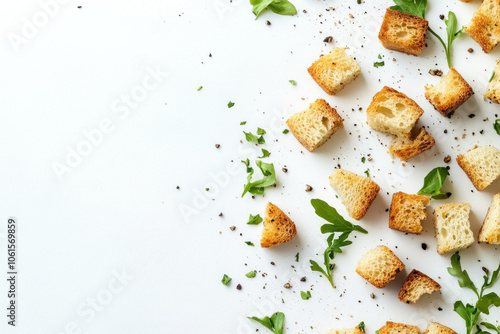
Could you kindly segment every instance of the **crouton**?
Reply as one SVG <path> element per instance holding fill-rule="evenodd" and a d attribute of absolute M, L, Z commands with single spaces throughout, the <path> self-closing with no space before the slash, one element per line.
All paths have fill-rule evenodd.
<path fill-rule="evenodd" d="M 364 334 L 364 332 L 358 327 L 356 327 L 352 329 L 334 329 L 330 330 L 325 334 Z"/>
<path fill-rule="evenodd" d="M 488 186 L 500 176 L 500 149 L 493 146 L 477 146 L 464 154 L 458 155 L 456 159 L 458 165 L 462 168 L 477 190 L 480 191 L 484 189 Z"/>
<path fill-rule="evenodd" d="M 312 151 L 325 143 L 338 129 L 343 127 L 343 120 L 336 110 L 329 105 L 324 99 L 319 99 L 310 105 L 308 109 L 293 115 L 287 120 L 287 124 L 296 138 L 308 151 Z"/>
<path fill-rule="evenodd" d="M 452 67 L 436 86 L 432 86 L 426 85 L 425 90 L 425 96 L 438 112 L 444 116 L 450 118 L 458 107 L 470 98 L 473 94 L 473 89 L 461 75 Z"/>
<path fill-rule="evenodd" d="M 419 271 L 414 269 L 408 276 L 405 281 L 398 295 L 400 301 L 408 304 L 412 304 L 416 303 L 421 296 L 426 293 L 431 294 L 436 291 L 440 290 L 441 286 L 436 282 L 428 276 Z"/>
<path fill-rule="evenodd" d="M 375 130 L 390 133 L 402 137 L 406 137 L 410 136 L 413 127 L 424 112 L 417 103 L 405 95 L 392 88 L 386 86 L 374 96 L 367 110 L 367 120 L 369 125 Z"/>
<path fill-rule="evenodd" d="M 500 192 L 499 194 L 494 195 L 486 216 L 482 226 L 479 233 L 478 241 L 491 244 L 500 244 Z"/>
<path fill-rule="evenodd" d="M 386 11 L 378 37 L 384 47 L 388 49 L 406 53 L 410 55 L 418 56 L 422 51 L 425 46 L 425 37 L 428 27 L 428 21 L 417 16 L 393 10 L 389 8 Z"/>
<path fill-rule="evenodd" d="M 282 244 L 291 240 L 295 237 L 297 233 L 295 224 L 284 212 L 272 203 L 268 203 L 266 209 L 264 221 L 264 228 L 261 239 L 261 247 L 266 248 L 273 247 Z"/>
<path fill-rule="evenodd" d="M 484 0 L 473 16 L 469 24 L 465 27 L 465 31 L 479 44 L 485 53 L 489 53 L 500 41 L 500 27 L 499 23 L 500 19 L 500 0 Z"/>
<path fill-rule="evenodd" d="M 329 178 L 330 184 L 340 196 L 344 205 L 345 205 L 348 213 L 351 217 L 357 220 L 362 219 L 375 199 L 381 188 L 373 181 L 367 178 L 345 170 L 340 169 L 336 169 Z"/>
<path fill-rule="evenodd" d="M 457 334 L 457 332 L 456 332 L 450 328 L 440 324 L 436 322 L 431 322 L 425 331 L 424 334 Z"/>
<path fill-rule="evenodd" d="M 405 266 L 397 256 L 386 246 L 378 246 L 371 250 L 366 254 L 363 257 L 358 263 L 356 270 L 357 273 L 377 288 L 384 288 L 389 282 L 395 278 L 397 274 L 405 268 Z"/>
<path fill-rule="evenodd" d="M 416 326 L 409 325 L 387 321 L 385 325 L 378 330 L 378 334 L 419 334 L 420 329 Z"/>
<path fill-rule="evenodd" d="M 474 241 L 474 237 L 470 227 L 469 215 L 471 207 L 471 205 L 467 203 L 450 203 L 437 207 L 434 213 L 435 233 L 438 245 L 437 246 L 437 251 L 439 254 L 443 254 L 447 252 L 461 250 L 469 247 Z"/>
<path fill-rule="evenodd" d="M 361 71 L 360 67 L 353 58 L 347 55 L 344 48 L 334 48 L 330 53 L 321 57 L 308 68 L 308 72 L 321 88 L 329 95 L 334 95 L 344 88 L 345 85 L 353 81 L 360 75 Z"/>
<path fill-rule="evenodd" d="M 488 99 L 495 103 L 500 104 L 500 60 L 497 60 L 493 75 L 488 85 L 487 90 L 483 97 Z"/>
<path fill-rule="evenodd" d="M 426 205 L 430 202 L 430 197 L 419 195 L 411 195 L 401 192 L 393 193 L 389 216 L 389 228 L 405 232 L 417 234 L 421 234 L 423 229 L 421 222 L 427 218 L 427 214 L 425 210 Z"/>
<path fill-rule="evenodd" d="M 406 161 L 422 153 L 427 150 L 431 149 L 435 144 L 434 138 L 423 128 L 421 128 L 418 134 L 415 138 L 403 137 L 397 137 L 392 140 L 389 146 L 390 153 L 398 157 L 402 161 Z"/>

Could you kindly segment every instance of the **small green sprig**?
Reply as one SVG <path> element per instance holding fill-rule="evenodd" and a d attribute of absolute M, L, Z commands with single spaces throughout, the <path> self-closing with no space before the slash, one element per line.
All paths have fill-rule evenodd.
<path fill-rule="evenodd" d="M 329 206 L 326 202 L 319 199 L 312 199 L 311 203 L 314 208 L 317 215 L 329 222 L 321 226 L 321 233 L 326 234 L 330 234 L 327 239 L 328 246 L 324 252 L 323 257 L 325 268 L 322 268 L 316 261 L 310 260 L 311 270 L 323 274 L 329 281 L 333 288 L 335 288 L 333 280 L 333 271 L 335 264 L 331 262 L 333 261 L 336 253 L 342 253 L 342 248 L 352 244 L 352 241 L 347 240 L 350 234 L 355 231 L 367 234 L 368 232 L 360 226 L 352 224 L 344 219 L 333 207 Z M 342 233 L 336 239 L 335 233 Z"/>
<path fill-rule="evenodd" d="M 263 178 L 252 182 L 252 178 L 254 173 L 254 169 L 248 165 L 250 164 L 249 159 L 248 160 L 242 161 L 247 167 L 247 183 L 244 187 L 243 192 L 241 196 L 242 197 L 248 192 L 252 194 L 263 194 L 265 189 L 266 188 L 272 186 L 276 183 L 276 174 L 273 163 L 265 163 L 260 160 L 256 160 L 255 164 L 260 170 L 262 172 Z"/>
<path fill-rule="evenodd" d="M 253 316 L 254 317 L 248 317 L 248 319 L 254 320 L 258 322 L 265 327 L 269 329 L 272 333 L 277 334 L 282 334 L 283 332 L 284 320 L 285 316 L 284 313 L 280 312 L 275 312 L 271 317 L 265 316 L 265 317 L 261 319 L 257 317 Z"/>
<path fill-rule="evenodd" d="M 250 3 L 253 7 L 252 11 L 256 16 L 256 20 L 264 10 L 269 9 L 275 13 L 281 15 L 296 15 L 297 11 L 294 5 L 290 1 L 286 0 L 250 0 Z"/>
<path fill-rule="evenodd" d="M 457 278 L 460 287 L 469 289 L 474 292 L 477 297 L 477 301 L 474 306 L 468 303 L 466 305 L 461 301 L 456 301 L 454 304 L 454 311 L 458 314 L 465 320 L 467 334 L 471 334 L 472 330 L 475 326 L 478 328 L 478 332 L 484 332 L 476 325 L 479 320 L 480 313 L 489 314 L 489 308 L 492 306 L 500 307 L 500 297 L 494 292 L 492 292 L 485 294 L 485 291 L 493 286 L 497 280 L 500 272 L 500 266 L 490 275 L 489 270 L 483 267 L 485 274 L 483 277 L 483 285 L 479 290 L 471 279 L 467 271 L 462 269 L 459 253 L 457 251 L 451 258 L 451 267 L 448 267 L 449 274 Z M 489 329 L 493 329 L 487 326 L 490 326 L 495 329 L 493 325 L 483 322 L 482 325 Z"/>

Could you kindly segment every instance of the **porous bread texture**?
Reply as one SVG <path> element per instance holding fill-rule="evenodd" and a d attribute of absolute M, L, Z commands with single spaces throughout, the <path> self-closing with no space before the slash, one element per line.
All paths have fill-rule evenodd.
<path fill-rule="evenodd" d="M 464 154 L 458 155 L 456 159 L 458 165 L 462 168 L 477 190 L 480 191 L 484 189 L 488 186 L 500 176 L 500 149 L 493 146 L 476 146 Z"/>
<path fill-rule="evenodd" d="M 473 16 L 471 20 L 467 26 L 465 26 L 465 30 L 481 47 L 485 53 L 489 53 L 500 41 L 500 0 L 484 0 Z"/>
<path fill-rule="evenodd" d="M 356 327 L 352 329 L 334 329 L 330 330 L 325 334 L 364 334 L 364 332 L 358 327 Z"/>
<path fill-rule="evenodd" d="M 362 257 L 357 266 L 356 272 L 374 286 L 378 288 L 384 288 L 389 282 L 395 278 L 397 274 L 405 268 L 405 266 L 397 256 L 386 246 L 377 246 Z"/>
<path fill-rule="evenodd" d="M 493 78 L 491 80 L 488 84 L 487 90 L 483 97 L 488 99 L 495 103 L 499 104 L 500 102 L 500 60 L 496 60 L 496 66 L 495 66 Z"/>
<path fill-rule="evenodd" d="M 383 89 L 374 96 L 367 110 L 367 120 L 369 125 L 375 130 L 393 134 L 402 137 L 409 137 L 412 129 L 418 120 L 424 112 L 417 103 L 405 95 L 390 87 L 384 86 Z"/>
<path fill-rule="evenodd" d="M 351 56 L 347 55 L 344 48 L 335 48 L 328 54 L 322 56 L 311 65 L 308 69 L 310 75 L 325 92 L 330 95 L 334 95 L 344 88 L 344 86 L 356 79 L 361 74 L 361 68 Z"/>
<path fill-rule="evenodd" d="M 437 85 L 433 86 L 425 85 L 425 96 L 438 112 L 444 116 L 450 118 L 458 107 L 470 98 L 473 94 L 473 89 L 461 75 L 452 67 L 445 76 L 441 78 L 441 80 Z"/>
<path fill-rule="evenodd" d="M 261 239 L 261 247 L 266 248 L 273 247 L 282 244 L 291 240 L 295 237 L 297 233 L 295 224 L 283 211 L 270 202 L 267 204 L 264 221 L 264 228 Z"/>
<path fill-rule="evenodd" d="M 415 326 L 398 323 L 387 321 L 385 325 L 379 329 L 378 333 L 381 334 L 419 334 L 419 327 Z"/>
<path fill-rule="evenodd" d="M 423 294 L 430 294 L 438 290 L 442 287 L 440 285 L 428 276 L 419 271 L 414 269 L 408 276 L 405 281 L 398 295 L 400 301 L 408 304 L 412 304 L 416 303 Z"/>
<path fill-rule="evenodd" d="M 308 109 L 293 115 L 287 120 L 287 124 L 290 129 L 298 141 L 310 152 L 324 144 L 338 129 L 343 127 L 343 120 L 336 110 L 329 105 L 324 99 L 318 99 L 310 105 Z"/>
<path fill-rule="evenodd" d="M 418 56 L 422 51 L 425 46 L 425 37 L 428 27 L 428 21 L 417 16 L 393 10 L 389 8 L 386 11 L 378 37 L 384 47 L 388 49 L 403 52 L 410 55 Z"/>
<path fill-rule="evenodd" d="M 491 244 L 500 244 L 500 192 L 499 194 L 494 195 L 489 208 L 486 216 L 479 233 L 478 241 Z"/>
<path fill-rule="evenodd" d="M 330 184 L 340 196 L 343 204 L 344 204 L 349 215 L 356 220 L 362 219 L 375 199 L 381 188 L 373 181 L 367 178 L 342 169 L 336 169 L 329 178 Z"/>
<path fill-rule="evenodd" d="M 457 334 L 457 332 L 456 332 L 450 328 L 436 322 L 431 322 L 425 331 L 424 334 Z"/>
<path fill-rule="evenodd" d="M 407 194 L 403 192 L 398 192 L 393 194 L 389 215 L 389 228 L 410 233 L 421 234 L 423 229 L 421 222 L 427 218 L 427 214 L 424 209 L 431 199 L 427 196 L 419 195 Z"/>
<path fill-rule="evenodd" d="M 402 161 L 406 161 L 430 149 L 435 145 L 435 141 L 433 137 L 423 128 L 421 128 L 419 133 L 415 138 L 403 137 L 397 137 L 392 140 L 389 146 L 390 153 L 398 157 Z"/>
<path fill-rule="evenodd" d="M 434 213 L 435 233 L 437 241 L 437 253 L 442 254 L 452 251 L 456 251 L 468 248 L 475 241 L 474 238 L 473 233 L 470 228 L 469 216 L 471 205 L 467 203 L 450 203 L 437 207 Z"/>

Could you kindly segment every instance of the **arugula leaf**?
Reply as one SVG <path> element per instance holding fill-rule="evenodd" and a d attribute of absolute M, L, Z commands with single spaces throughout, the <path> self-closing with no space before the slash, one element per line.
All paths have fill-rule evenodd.
<path fill-rule="evenodd" d="M 257 167 L 262 171 L 263 177 L 262 179 L 252 182 L 253 170 L 248 174 L 247 179 L 248 183 L 244 187 L 243 192 L 241 196 L 242 198 L 248 191 L 252 194 L 263 194 L 266 187 L 273 186 L 276 182 L 276 175 L 273 163 L 265 163 L 258 159 L 256 162 Z"/>
<path fill-rule="evenodd" d="M 295 85 L 296 85 L 296 81 L 294 80 L 289 80 L 290 84 Z"/>
<path fill-rule="evenodd" d="M 479 317 L 480 311 L 479 313 L 478 309 L 468 303 L 465 307 L 462 301 L 458 301 L 454 303 L 454 308 L 455 312 L 461 316 L 465 321 L 467 330 L 467 333 L 470 334 Z"/>
<path fill-rule="evenodd" d="M 458 282 L 460 287 L 464 288 L 468 288 L 471 290 L 479 297 L 478 291 L 474 283 L 470 278 L 466 270 L 462 270 L 460 260 L 460 256 L 457 251 L 451 258 L 451 263 L 452 267 L 447 268 L 449 274 L 453 276 L 458 278 Z"/>
<path fill-rule="evenodd" d="M 453 12 L 449 11 L 448 16 L 448 17 L 445 21 L 448 40 L 448 44 L 446 48 L 445 49 L 448 65 L 450 69 L 452 67 L 451 58 L 451 50 L 452 42 L 457 38 L 463 33 L 463 28 L 456 32 L 457 20 L 456 16 Z"/>
<path fill-rule="evenodd" d="M 295 7 L 292 3 L 287 0 L 250 0 L 250 3 L 253 7 L 252 11 L 256 16 L 256 20 L 260 16 L 263 11 L 268 8 L 272 10 L 275 13 L 282 15 L 294 15 L 298 12 Z"/>
<path fill-rule="evenodd" d="M 295 256 L 295 261 L 298 262 L 299 262 L 299 254 L 298 252 Z"/>
<path fill-rule="evenodd" d="M 359 323 L 357 327 L 364 333 L 365 333 L 365 325 L 364 321 L 363 321 Z"/>
<path fill-rule="evenodd" d="M 246 223 L 252 225 L 256 225 L 260 224 L 263 220 L 260 216 L 259 214 L 255 215 L 250 214 L 249 219 L 250 220 Z"/>
<path fill-rule="evenodd" d="M 443 193 L 440 191 L 446 178 L 449 174 L 448 170 L 444 167 L 437 167 L 432 170 L 428 173 L 424 179 L 424 184 L 422 188 L 416 193 L 419 195 L 431 195 L 431 199 L 445 199 L 451 196 L 451 192 Z"/>
<path fill-rule="evenodd" d="M 326 233 L 341 232 L 348 232 L 357 231 L 365 234 L 369 233 L 365 229 L 360 226 L 351 223 L 347 221 L 339 214 L 338 214 L 337 210 L 329 205 L 325 201 L 318 199 L 311 199 L 311 203 L 314 208 L 317 215 L 331 223 L 331 225 L 326 224 L 321 227 L 321 232 L 325 234 Z"/>
<path fill-rule="evenodd" d="M 231 278 L 225 274 L 224 274 L 222 279 L 221 281 L 223 285 L 227 286 L 230 282 L 233 279 Z"/>
<path fill-rule="evenodd" d="M 492 292 L 481 297 L 478 301 L 476 305 L 480 312 L 484 313 L 488 315 L 489 313 L 489 307 L 495 305 L 493 306 L 499 307 L 500 305 L 500 298 L 496 293 Z"/>
<path fill-rule="evenodd" d="M 244 125 L 248 122 L 245 121 L 243 121 L 239 123 L 241 124 L 239 125 Z"/>
<path fill-rule="evenodd" d="M 244 275 L 248 278 L 252 278 L 256 277 L 256 271 L 251 271 L 246 274 Z"/>
<path fill-rule="evenodd" d="M 500 136 L 500 119 L 496 119 L 495 123 L 493 123 L 493 127 L 496 131 L 498 135 L 499 134 Z"/>
<path fill-rule="evenodd" d="M 265 327 L 272 331 L 272 333 L 277 334 L 282 334 L 283 332 L 284 319 L 285 315 L 281 312 L 275 312 L 269 319 L 268 315 L 261 319 L 257 317 L 248 317 L 248 319 L 254 320 L 258 322 Z"/>
<path fill-rule="evenodd" d="M 376 67 L 376 68 L 385 66 L 385 62 L 383 61 L 379 62 L 374 62 L 373 66 Z"/>
<path fill-rule="evenodd" d="M 493 71 L 491 76 L 489 80 L 490 83 L 494 78 L 496 73 L 494 72 L 496 71 Z"/>
<path fill-rule="evenodd" d="M 234 102 L 230 101 L 229 101 L 227 106 L 229 107 L 227 108 L 231 108 L 236 104 Z"/>
<path fill-rule="evenodd" d="M 251 133 L 252 132 L 247 132 L 243 131 L 244 135 L 245 133 L 245 138 L 247 142 L 255 142 L 259 144 L 261 144 L 265 143 L 265 140 L 261 134 L 261 136 L 257 136 Z M 265 131 L 264 132 L 265 134 Z"/>
<path fill-rule="evenodd" d="M 250 246 L 254 247 L 255 245 L 250 241 L 246 241 L 245 243 L 249 246 Z"/>
<path fill-rule="evenodd" d="M 427 6 L 427 0 L 393 0 L 396 5 L 391 7 L 392 10 L 394 10 L 407 13 L 413 15 L 418 16 L 425 19 L 425 14 Z"/>
<path fill-rule="evenodd" d="M 494 330 L 499 334 L 500 334 L 500 326 L 496 327 L 493 324 L 485 322 L 481 322 L 481 326 L 482 325 L 487 328 L 493 330 Z"/>
<path fill-rule="evenodd" d="M 266 134 L 266 131 L 264 129 L 258 128 L 257 129 L 257 135 L 261 135 Z"/>
<path fill-rule="evenodd" d="M 303 292 L 305 291 L 301 291 L 301 297 L 303 300 L 307 300 L 311 298 L 311 292 L 309 291 Z"/>
<path fill-rule="evenodd" d="M 263 155 L 257 158 L 265 158 L 270 156 L 270 152 L 269 151 L 265 149 L 261 149 Z"/>
<path fill-rule="evenodd" d="M 370 176 L 369 169 L 368 169 L 365 171 L 363 172 L 367 175 L 368 179 Z"/>

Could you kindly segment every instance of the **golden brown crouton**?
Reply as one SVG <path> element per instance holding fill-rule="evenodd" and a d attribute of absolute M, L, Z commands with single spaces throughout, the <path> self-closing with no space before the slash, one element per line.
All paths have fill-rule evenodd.
<path fill-rule="evenodd" d="M 475 240 L 472 232 L 470 228 L 469 214 L 470 214 L 471 205 L 467 203 L 449 203 L 436 208 L 434 213 L 435 233 L 438 245 L 437 246 L 437 253 L 442 254 L 452 251 L 458 251 L 467 248 L 474 243 Z"/>
<path fill-rule="evenodd" d="M 482 226 L 479 233 L 478 241 L 491 244 L 500 244 L 500 193 L 495 195 L 494 195 Z"/>
<path fill-rule="evenodd" d="M 477 190 L 480 191 L 488 186 L 500 176 L 500 149 L 493 146 L 477 146 L 464 154 L 458 155 L 456 159 L 458 165 L 462 168 Z"/>
<path fill-rule="evenodd" d="M 487 90 L 483 97 L 488 99 L 495 103 L 500 104 L 500 60 L 497 60 L 495 68 L 492 77 L 489 83 L 488 84 Z"/>
<path fill-rule="evenodd" d="M 381 328 L 379 329 L 378 333 L 381 334 L 419 334 L 419 328 L 416 326 L 409 325 L 387 321 L 385 325 Z"/>
<path fill-rule="evenodd" d="M 441 287 L 440 285 L 428 276 L 419 271 L 414 269 L 408 276 L 405 281 L 398 295 L 399 300 L 403 302 L 408 304 L 412 304 L 416 303 L 421 296 L 426 293 L 429 294 L 439 290 Z"/>
<path fill-rule="evenodd" d="M 489 53 L 500 41 L 500 0 L 484 0 L 473 16 L 469 24 L 465 27 L 465 31 L 480 45 L 485 53 Z"/>
<path fill-rule="evenodd" d="M 450 328 L 440 324 L 436 322 L 431 322 L 424 333 L 425 334 L 457 334 L 457 332 L 456 332 Z"/>
<path fill-rule="evenodd" d="M 421 128 L 419 134 L 414 138 L 402 137 L 398 137 L 392 140 L 390 144 L 389 149 L 390 153 L 399 157 L 401 161 L 406 161 L 422 153 L 427 150 L 431 149 L 435 144 L 434 138 L 423 128 Z"/>
<path fill-rule="evenodd" d="M 421 222 L 427 218 L 427 215 L 425 211 L 425 207 L 430 201 L 429 197 L 420 195 L 410 195 L 402 192 L 398 192 L 393 194 L 389 215 L 389 228 L 410 233 L 421 234 L 423 228 Z"/>
<path fill-rule="evenodd" d="M 264 221 L 264 228 L 261 239 L 261 247 L 266 248 L 273 247 L 292 240 L 297 234 L 296 227 L 293 221 L 280 209 L 272 203 L 268 203 L 266 209 Z"/>
<path fill-rule="evenodd" d="M 357 273 L 377 288 L 384 288 L 389 282 L 395 278 L 397 274 L 405 268 L 405 266 L 395 254 L 386 246 L 378 246 L 371 250 L 366 254 L 363 257 L 358 263 L 356 270 Z"/>

